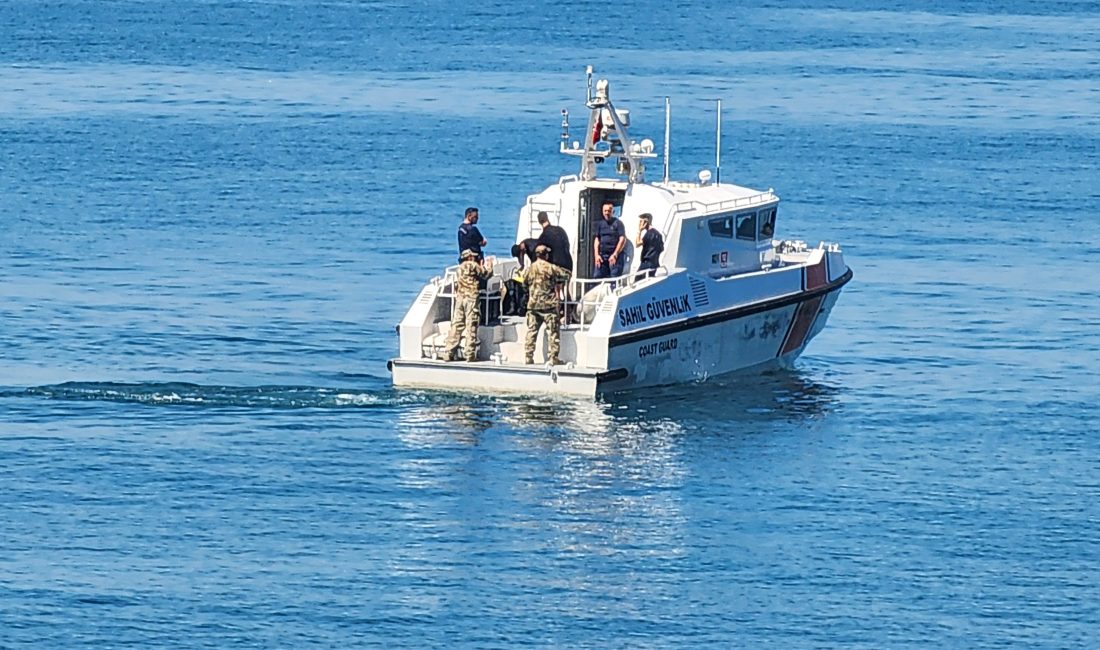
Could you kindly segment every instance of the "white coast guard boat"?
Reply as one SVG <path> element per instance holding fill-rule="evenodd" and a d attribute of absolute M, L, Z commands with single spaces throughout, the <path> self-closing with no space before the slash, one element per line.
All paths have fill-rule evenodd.
<path fill-rule="evenodd" d="M 843 286 L 853 277 L 837 244 L 823 243 L 813 248 L 800 241 L 774 239 L 779 197 L 771 190 L 761 191 L 729 183 L 711 182 L 709 172 L 702 171 L 698 182 L 668 181 L 668 115 L 666 99 L 665 178 L 660 182 L 645 182 L 645 162 L 656 157 L 652 140 L 634 141 L 629 134 L 629 111 L 614 107 L 606 79 L 593 84 L 589 67 L 587 102 L 589 117 L 584 142 L 569 142 L 568 112 L 563 110 L 561 153 L 580 158 L 580 174 L 567 176 L 529 199 L 519 212 L 517 241 L 540 235 L 537 213 L 544 211 L 569 234 L 574 266 L 561 334 L 561 365 L 547 365 L 545 329 L 540 333 L 533 366 L 524 364 L 525 317 L 500 315 L 500 289 L 516 270 L 515 259 L 496 264 L 482 303 L 482 326 L 478 328 L 478 353 L 476 362 L 446 362 L 443 344 L 449 331 L 456 265 L 425 284 L 399 325 L 399 356 L 389 362 L 394 385 L 487 391 L 542 392 L 588 396 L 649 386 L 695 381 L 744 369 L 790 364 L 824 326 Z M 594 225 L 606 200 L 619 207 L 626 234 L 624 274 L 615 280 L 595 280 L 593 256 Z M 633 246 L 640 213 L 653 214 L 653 224 L 666 240 L 658 273 L 635 278 L 641 252 Z M 599 176 L 598 171 L 605 163 L 614 170 L 614 176 Z"/>

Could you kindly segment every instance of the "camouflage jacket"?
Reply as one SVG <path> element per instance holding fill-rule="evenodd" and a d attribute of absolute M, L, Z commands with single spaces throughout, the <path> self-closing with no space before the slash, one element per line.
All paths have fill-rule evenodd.
<path fill-rule="evenodd" d="M 493 273 L 489 270 L 484 268 L 477 262 L 473 260 L 466 260 L 459 265 L 456 271 L 456 284 L 455 291 L 456 297 L 463 298 L 477 298 L 479 290 L 479 281 L 489 278 Z"/>
<path fill-rule="evenodd" d="M 554 265 L 544 259 L 538 259 L 526 270 L 526 281 L 529 297 L 527 306 L 528 310 L 556 310 L 559 304 L 555 287 L 558 282 L 567 282 L 571 276 L 570 271 Z"/>

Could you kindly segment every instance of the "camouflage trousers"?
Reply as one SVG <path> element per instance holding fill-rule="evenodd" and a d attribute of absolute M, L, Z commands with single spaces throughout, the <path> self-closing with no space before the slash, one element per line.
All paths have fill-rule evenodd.
<path fill-rule="evenodd" d="M 539 330 L 544 323 L 546 324 L 549 352 L 549 360 L 558 360 L 560 351 L 560 319 L 558 310 L 556 308 L 549 310 L 528 310 L 526 323 L 527 329 L 525 341 L 525 359 L 528 363 L 532 363 Z"/>
<path fill-rule="evenodd" d="M 466 361 L 476 361 L 479 315 L 479 298 L 467 298 L 455 297 L 454 307 L 450 329 L 445 345 L 445 359 L 450 360 L 455 360 L 455 350 L 463 333 L 467 333 L 464 348 L 464 356 Z"/>

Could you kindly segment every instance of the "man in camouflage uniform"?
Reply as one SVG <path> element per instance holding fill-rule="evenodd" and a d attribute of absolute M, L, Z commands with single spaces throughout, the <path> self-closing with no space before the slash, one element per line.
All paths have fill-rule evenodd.
<path fill-rule="evenodd" d="M 463 332 L 466 332 L 464 351 L 465 361 L 470 362 L 476 361 L 479 317 L 479 282 L 488 279 L 492 274 L 492 264 L 491 259 L 484 268 L 478 261 L 478 254 L 468 248 L 460 254 L 461 262 L 456 271 L 454 306 L 449 334 L 445 344 L 445 361 L 456 361 L 456 349 Z"/>
<path fill-rule="evenodd" d="M 551 251 L 546 245 L 539 245 L 535 248 L 536 260 L 526 271 L 526 282 L 529 294 L 527 309 L 527 329 L 525 343 L 525 363 L 532 364 L 539 328 L 546 323 L 551 365 L 562 365 L 560 358 L 560 323 L 559 312 L 560 302 L 555 286 L 560 282 L 567 282 L 571 276 L 570 271 L 549 262 Z"/>

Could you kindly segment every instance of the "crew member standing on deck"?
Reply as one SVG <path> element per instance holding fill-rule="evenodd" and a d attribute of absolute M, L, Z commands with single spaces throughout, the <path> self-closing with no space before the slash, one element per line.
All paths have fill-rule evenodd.
<path fill-rule="evenodd" d="M 537 242 L 546 246 L 551 250 L 550 262 L 571 272 L 573 268 L 573 259 L 570 252 L 570 246 L 567 233 L 562 227 L 551 224 L 547 212 L 541 211 L 536 215 L 542 230 Z"/>
<path fill-rule="evenodd" d="M 625 228 L 621 221 L 614 216 L 614 205 L 609 201 L 602 204 L 602 219 L 596 223 L 594 243 L 595 277 L 602 278 L 617 277 L 622 274 L 623 262 L 620 256 L 626 241 L 625 234 Z"/>
<path fill-rule="evenodd" d="M 532 364 L 538 333 L 544 323 L 547 328 L 549 362 L 553 365 L 561 365 L 560 355 L 560 318 L 559 314 L 560 302 L 556 288 L 558 283 L 568 281 L 572 275 L 569 271 L 549 262 L 551 251 L 544 245 L 538 245 L 535 250 L 537 259 L 526 271 L 526 282 L 529 293 L 527 312 L 525 347 L 525 364 Z"/>
<path fill-rule="evenodd" d="M 475 207 L 468 207 L 465 212 L 464 219 L 457 232 L 457 239 L 459 254 L 467 250 L 471 250 L 475 253 L 477 261 L 480 262 L 484 259 L 482 249 L 487 243 L 477 227 L 479 216 L 479 210 Z"/>
<path fill-rule="evenodd" d="M 485 266 L 477 259 L 477 255 L 473 250 L 467 249 L 461 252 L 461 262 L 456 271 L 454 305 L 450 329 L 445 345 L 445 361 L 456 361 L 456 349 L 464 331 L 466 335 L 464 357 L 467 362 L 476 361 L 479 319 L 479 284 L 492 276 L 492 261 Z"/>
<path fill-rule="evenodd" d="M 536 216 L 542 230 L 537 242 L 550 248 L 550 263 L 572 272 L 574 263 L 572 257 L 568 235 L 562 227 L 551 224 L 548 212 L 540 211 Z M 572 293 L 568 285 L 563 284 L 558 286 L 558 296 L 568 301 L 572 299 Z M 565 309 L 563 314 L 564 322 L 568 322 L 571 315 L 569 310 Z"/>
<path fill-rule="evenodd" d="M 660 256 L 663 251 L 663 237 L 659 231 L 652 227 L 652 214 L 644 213 L 639 216 L 639 233 L 635 245 L 641 249 L 639 271 L 649 273 L 639 273 L 638 278 L 655 275 L 656 271 L 660 264 Z"/>

